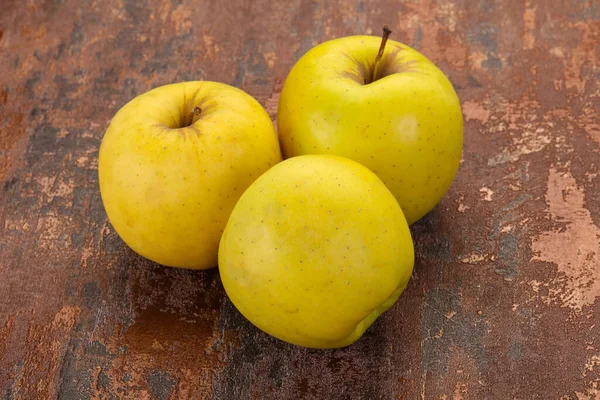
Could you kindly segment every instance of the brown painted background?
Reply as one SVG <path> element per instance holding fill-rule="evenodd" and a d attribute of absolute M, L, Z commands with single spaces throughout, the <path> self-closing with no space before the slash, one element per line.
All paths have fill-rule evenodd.
<path fill-rule="evenodd" d="M 455 1 L 295 0 L 283 1 L 97 0 L 0 0 L 0 399 L 181 399 L 600 399 L 600 151 L 599 90 L 600 4 L 593 0 L 459 0 Z M 462 101 L 465 123 L 464 161 L 451 191 L 434 211 L 413 227 L 417 258 L 415 273 L 404 296 L 353 347 L 318 352 L 288 345 L 263 334 L 242 318 L 226 298 L 216 270 L 200 272 L 162 268 L 137 256 L 124 245 L 107 221 L 99 195 L 96 167 L 99 143 L 112 115 L 129 99 L 157 85 L 192 79 L 216 80 L 241 87 L 257 98 L 274 118 L 279 92 L 292 64 L 313 45 L 330 38 L 378 31 L 385 22 L 394 30 L 392 37 L 418 48 L 448 74 Z"/>

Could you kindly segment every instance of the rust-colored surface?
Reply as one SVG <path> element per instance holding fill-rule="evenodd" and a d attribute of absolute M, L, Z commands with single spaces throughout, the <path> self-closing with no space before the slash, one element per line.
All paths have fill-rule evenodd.
<path fill-rule="evenodd" d="M 280 1 L 91 0 L 1 1 L 0 12 L 0 399 L 171 398 L 256 399 L 600 399 L 600 155 L 599 86 L 600 10 L 597 1 L 405 0 Z M 326 39 L 357 33 L 377 32 L 385 22 L 394 30 L 393 38 L 414 46 L 439 65 L 455 84 L 463 105 L 465 121 L 464 161 L 454 185 L 440 205 L 413 228 L 417 258 L 415 273 L 405 294 L 354 346 L 334 351 L 307 350 L 278 342 L 247 323 L 226 298 L 216 271 L 198 272 L 162 268 L 135 255 L 119 239 L 107 221 L 99 196 L 96 165 L 99 143 L 112 115 L 129 99 L 157 85 L 183 80 L 206 79 L 237 85 L 252 94 L 275 116 L 278 93 L 292 64 L 312 46 Z"/>

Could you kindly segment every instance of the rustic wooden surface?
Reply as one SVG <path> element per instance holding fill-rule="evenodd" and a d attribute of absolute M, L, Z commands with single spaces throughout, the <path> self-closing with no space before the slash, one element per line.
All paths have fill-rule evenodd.
<path fill-rule="evenodd" d="M 237 399 L 600 399 L 600 159 L 599 90 L 600 6 L 595 0 L 456 0 L 338 0 L 249 1 L 133 0 L 0 0 L 0 399 L 169 399 L 188 398 Z M 417 258 L 414 276 L 404 296 L 355 345 L 341 350 L 317 351 L 290 346 L 263 334 L 242 318 L 225 296 L 216 270 L 197 272 L 165 268 L 142 259 L 127 248 L 108 223 L 99 196 L 96 165 L 99 143 L 113 113 L 129 99 L 157 85 L 192 79 L 218 80 L 241 87 L 260 100 L 274 119 L 278 95 L 287 72 L 300 55 L 322 40 L 352 34 L 378 32 L 383 23 L 390 24 L 395 38 L 419 49 L 447 73 L 461 97 L 465 121 L 464 161 L 452 189 L 436 209 L 413 228 Z"/>

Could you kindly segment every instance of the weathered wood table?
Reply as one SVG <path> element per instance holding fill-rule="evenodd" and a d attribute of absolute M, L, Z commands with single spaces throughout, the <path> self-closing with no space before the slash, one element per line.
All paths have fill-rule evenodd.
<path fill-rule="evenodd" d="M 0 399 L 170 398 L 255 399 L 586 399 L 600 398 L 600 159 L 599 90 L 600 6 L 594 0 L 510 1 L 493 0 L 311 1 L 72 0 L 0 1 Z M 418 48 L 446 72 L 461 97 L 465 123 L 464 161 L 451 191 L 434 211 L 413 227 L 417 258 L 414 275 L 404 296 L 356 344 L 341 350 L 317 351 L 291 346 L 269 337 L 249 324 L 226 299 L 216 270 L 201 272 L 163 268 L 139 257 L 125 246 L 107 221 L 99 195 L 97 173 L 98 146 L 112 115 L 129 99 L 153 87 L 176 81 L 206 79 L 237 85 L 256 97 L 274 118 L 280 89 L 293 63 L 312 46 L 327 39 L 358 33 L 378 33 L 385 22 L 393 29 L 393 38 Z"/>

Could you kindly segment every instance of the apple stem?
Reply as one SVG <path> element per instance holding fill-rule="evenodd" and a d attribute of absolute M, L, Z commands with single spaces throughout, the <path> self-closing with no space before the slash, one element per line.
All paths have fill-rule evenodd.
<path fill-rule="evenodd" d="M 392 32 L 388 27 L 389 26 L 385 25 L 384 24 L 383 29 L 382 39 L 378 53 L 375 60 L 373 71 L 372 81 L 371 82 L 375 81 L 377 76 L 378 70 L 379 61 L 380 61 L 383 55 L 387 41 L 389 37 Z"/>
<path fill-rule="evenodd" d="M 189 115 L 188 123 L 187 126 L 188 126 L 192 125 L 194 117 L 198 115 L 202 112 L 201 108 L 196 106 L 193 110 Z"/>

